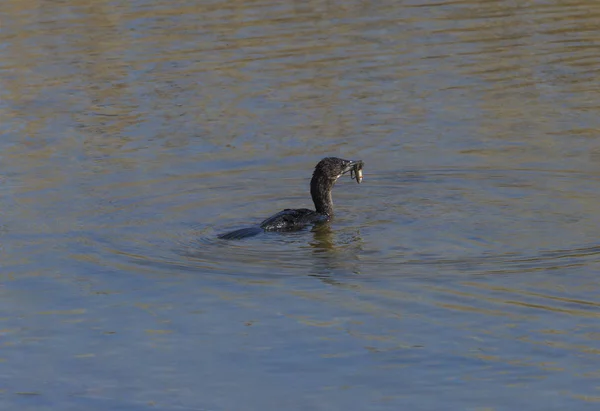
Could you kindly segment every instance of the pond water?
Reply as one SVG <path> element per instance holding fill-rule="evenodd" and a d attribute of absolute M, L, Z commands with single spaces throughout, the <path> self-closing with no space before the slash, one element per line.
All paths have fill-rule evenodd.
<path fill-rule="evenodd" d="M 600 405 L 600 59 L 598 39 L 599 3 L 592 1 L 287 1 L 8 1 L 3 2 L 0 36 L 0 344 L 0 408 L 25 410 L 400 410 L 597 410 Z M 312 207 L 307 185 L 315 163 L 328 155 L 365 160 L 364 181 L 359 186 L 346 175 L 335 186 L 336 219 L 325 229 L 283 234 L 269 233 L 241 241 L 218 240 L 217 234 L 253 224 L 286 207 Z"/>

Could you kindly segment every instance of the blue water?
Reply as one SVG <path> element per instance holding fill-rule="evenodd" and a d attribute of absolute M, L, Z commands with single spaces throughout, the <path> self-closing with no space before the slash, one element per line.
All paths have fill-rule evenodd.
<path fill-rule="evenodd" d="M 596 410 L 600 401 L 600 298 L 600 212 L 598 57 L 595 26 L 600 10 L 596 3 L 432 2 L 127 2 L 64 3 L 5 3 L 0 37 L 0 409 L 38 410 L 476 410 Z M 307 186 L 315 163 L 328 154 L 366 161 L 363 185 L 344 177 L 334 187 L 336 218 L 326 230 L 266 234 L 238 242 L 219 240 L 216 234 L 254 224 L 285 207 L 312 207 Z"/>

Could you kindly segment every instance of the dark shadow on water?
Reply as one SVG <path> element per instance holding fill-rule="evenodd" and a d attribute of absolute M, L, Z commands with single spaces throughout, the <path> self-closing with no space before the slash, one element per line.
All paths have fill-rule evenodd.
<path fill-rule="evenodd" d="M 342 231 L 336 231 L 332 229 L 331 224 L 324 224 L 313 229 L 312 232 L 313 237 L 309 244 L 312 249 L 312 254 L 311 259 L 313 263 L 312 272 L 307 275 L 317 278 L 330 285 L 341 286 L 347 286 L 349 285 L 339 280 L 346 277 L 350 274 L 355 275 L 360 274 L 360 262 L 358 257 L 362 249 L 362 239 L 360 235 L 360 231 L 346 238 L 347 235 Z"/>

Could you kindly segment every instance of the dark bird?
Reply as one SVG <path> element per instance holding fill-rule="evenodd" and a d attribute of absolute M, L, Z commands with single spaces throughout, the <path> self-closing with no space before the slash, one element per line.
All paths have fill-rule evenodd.
<path fill-rule="evenodd" d="M 326 157 L 317 164 L 313 173 L 310 185 L 311 196 L 315 206 L 315 210 L 305 209 L 286 209 L 266 219 L 258 226 L 250 227 L 219 235 L 223 239 L 239 239 L 256 235 L 264 231 L 294 231 L 302 229 L 309 225 L 326 222 L 332 219 L 334 214 L 332 196 L 332 190 L 335 183 L 341 176 L 349 172 L 359 184 L 362 180 L 363 160 L 354 161 L 331 157 Z"/>

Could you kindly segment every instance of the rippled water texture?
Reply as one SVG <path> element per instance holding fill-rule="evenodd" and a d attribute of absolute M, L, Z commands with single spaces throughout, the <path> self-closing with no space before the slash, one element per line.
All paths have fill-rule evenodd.
<path fill-rule="evenodd" d="M 0 410 L 473 410 L 597 410 L 600 405 L 600 116 L 599 2 L 593 1 L 287 1 L 6 1 L 0 7 Z M 272 233 L 234 242 L 217 239 L 219 233 L 257 223 L 285 207 L 312 207 L 307 187 L 313 165 L 326 154 L 365 160 L 365 181 L 359 186 L 346 175 L 334 188 L 337 219 L 324 229 L 284 234 Z"/>

